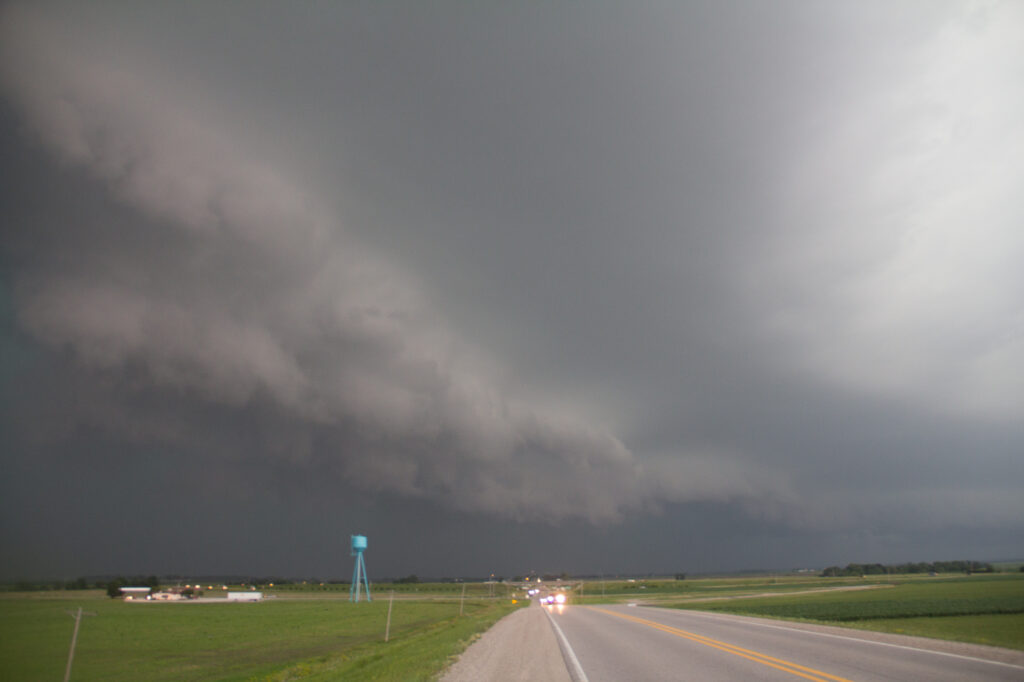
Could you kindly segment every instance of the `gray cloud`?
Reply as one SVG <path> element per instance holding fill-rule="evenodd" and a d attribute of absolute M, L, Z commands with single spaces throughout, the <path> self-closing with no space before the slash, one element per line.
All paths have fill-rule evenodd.
<path fill-rule="evenodd" d="M 1020 155 L 1007 152 L 1022 146 L 1019 122 L 1024 111 L 1024 90 L 1012 71 L 1021 58 L 1022 17 L 1019 8 L 1005 4 L 986 7 L 960 7 L 945 15 L 926 38 L 893 51 L 884 71 L 842 98 L 828 97 L 823 105 L 836 107 L 827 128 L 812 132 L 775 187 L 780 198 L 778 220 L 788 227 L 768 245 L 771 259 L 758 269 L 759 285 L 786 292 L 782 301 L 765 301 L 769 333 L 780 336 L 793 354 L 791 362 L 825 380 L 871 395 L 892 396 L 954 414 L 968 413 L 985 420 L 1020 421 L 1024 387 L 1019 264 L 1024 248 L 1018 228 L 1022 210 L 1011 188 L 1024 171 Z"/>
<path fill-rule="evenodd" d="M 1022 173 L 1024 94 L 1013 70 L 1020 61 L 1024 19 L 1016 6 L 930 3 L 856 6 L 704 4 L 630 9 L 501 8 L 333 7 L 306 14 L 268 3 L 239 18 L 236 6 L 7 5 L 0 14 L 0 69 L 5 100 L 20 129 L 4 138 L 18 188 L 5 193 L 4 294 L 10 298 L 9 338 L 25 351 L 13 374 L 28 390 L 4 403 L 25 463 L 43 452 L 87 460 L 108 441 L 212 471 L 210 486 L 233 480 L 243 501 L 268 498 L 283 506 L 334 502 L 354 514 L 389 500 L 451 520 L 482 512 L 506 524 L 592 522 L 594 534 L 615 521 L 627 536 L 648 521 L 697 533 L 689 515 L 728 510 L 717 532 L 783 529 L 803 538 L 840 530 L 874 548 L 956 527 L 1011 535 L 1020 531 L 1022 332 L 1020 208 L 1013 183 Z"/>

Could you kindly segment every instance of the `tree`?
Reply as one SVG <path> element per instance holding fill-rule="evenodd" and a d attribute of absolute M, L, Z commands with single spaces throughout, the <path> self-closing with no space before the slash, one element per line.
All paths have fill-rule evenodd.
<path fill-rule="evenodd" d="M 108 583 L 106 589 L 108 597 L 115 598 L 121 596 L 120 588 L 126 585 L 125 579 L 122 577 L 118 577 Z"/>

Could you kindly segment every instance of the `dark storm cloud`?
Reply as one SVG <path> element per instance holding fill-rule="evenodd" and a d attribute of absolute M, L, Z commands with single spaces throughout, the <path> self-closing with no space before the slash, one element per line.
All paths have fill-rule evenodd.
<path fill-rule="evenodd" d="M 140 249 L 129 255 L 121 247 L 119 230 L 88 246 L 104 267 L 85 259 L 59 271 L 21 273 L 15 284 L 20 323 L 32 336 L 53 347 L 69 347 L 80 363 L 105 374 L 123 375 L 134 369 L 135 388 L 187 391 L 202 400 L 242 407 L 264 391 L 277 407 L 325 434 L 347 476 L 379 489 L 448 500 L 456 506 L 519 517 L 576 516 L 602 521 L 657 498 L 656 485 L 622 444 L 601 426 L 581 423 L 548 407 L 518 404 L 488 385 L 485 377 L 459 365 L 458 345 L 405 278 L 350 241 L 312 201 L 269 168 L 252 163 L 138 75 L 81 58 L 72 42 L 39 21 L 15 15 L 7 44 L 8 83 L 33 128 L 61 160 L 92 173 L 120 200 L 139 212 L 148 223 L 128 228 L 173 231 L 170 250 Z"/>
<path fill-rule="evenodd" d="M 367 504 L 376 494 L 519 521 L 608 521 L 729 509 L 727 526 L 875 533 L 929 533 L 952 526 L 1019 534 L 1024 350 L 1021 212 L 1014 185 L 1022 175 L 1024 86 L 1018 77 L 1024 19 L 1014 5 L 696 3 L 643 9 L 357 5 L 323 7 L 72 4 L 8 5 L 0 16 L 2 90 L 20 132 L 8 140 L 24 174 L 5 200 L 4 255 L 9 334 L 22 357 L 54 357 L 49 369 L 21 369 L 25 394 L 4 403 L 24 454 L 84 440 L 152 447 L 183 465 L 209 467 L 214 488 L 235 475 L 249 494 L 288 504 L 311 493 L 329 500 L 332 481 Z"/>

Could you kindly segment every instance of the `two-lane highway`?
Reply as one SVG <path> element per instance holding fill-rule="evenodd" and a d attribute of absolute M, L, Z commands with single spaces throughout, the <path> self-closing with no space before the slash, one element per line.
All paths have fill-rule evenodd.
<path fill-rule="evenodd" d="M 775 621 L 671 609 L 608 605 L 546 607 L 571 673 L 578 682 L 619 682 L 623 680 L 698 680 L 705 682 L 744 680 L 774 681 L 811 680 L 819 682 L 946 681 L 1024 681 L 1024 661 L 1004 662 L 950 652 L 881 641 L 848 630 L 813 631 Z"/>

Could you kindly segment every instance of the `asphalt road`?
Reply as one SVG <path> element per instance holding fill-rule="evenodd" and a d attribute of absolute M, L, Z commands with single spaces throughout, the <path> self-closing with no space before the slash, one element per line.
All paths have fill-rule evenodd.
<path fill-rule="evenodd" d="M 799 679 L 829 682 L 957 681 L 1024 680 L 1024 656 L 1010 651 L 973 647 L 937 642 L 916 644 L 915 640 L 841 629 L 791 625 L 784 622 L 669 609 L 613 605 L 545 607 L 573 679 L 579 682 L 609 682 L 657 680 L 744 681 L 790 681 Z"/>

